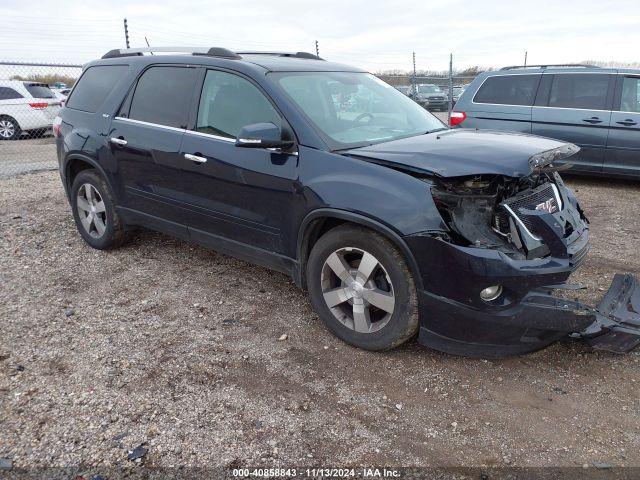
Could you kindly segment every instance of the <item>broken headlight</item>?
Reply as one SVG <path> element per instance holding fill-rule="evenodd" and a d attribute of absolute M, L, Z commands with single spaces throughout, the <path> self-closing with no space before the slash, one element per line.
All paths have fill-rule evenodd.
<path fill-rule="evenodd" d="M 564 159 L 573 155 L 579 151 L 579 147 L 571 143 L 567 143 L 559 147 L 538 153 L 529 158 L 529 163 L 532 169 L 537 170 L 549 165 L 555 161 Z"/>

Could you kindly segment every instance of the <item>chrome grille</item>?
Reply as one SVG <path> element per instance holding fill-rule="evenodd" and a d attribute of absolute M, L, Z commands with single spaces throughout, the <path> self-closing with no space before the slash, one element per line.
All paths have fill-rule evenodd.
<path fill-rule="evenodd" d="M 552 183 L 546 183 L 534 189 L 527 191 L 523 194 L 517 195 L 506 200 L 501 204 L 509 211 L 532 233 L 535 233 L 530 217 L 524 215 L 520 215 L 519 210 L 521 208 L 532 210 L 541 210 L 553 213 L 562 210 L 561 200 L 556 186 Z"/>

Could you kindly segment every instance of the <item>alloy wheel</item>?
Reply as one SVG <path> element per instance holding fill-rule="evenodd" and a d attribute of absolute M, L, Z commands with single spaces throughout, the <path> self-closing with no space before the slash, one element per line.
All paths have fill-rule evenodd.
<path fill-rule="evenodd" d="M 11 121 L 3 118 L 0 122 L 0 136 L 4 139 L 9 139 L 13 137 L 15 133 L 15 124 Z"/>
<path fill-rule="evenodd" d="M 359 333 L 372 333 L 380 330 L 388 323 L 392 316 L 395 306 L 395 297 L 393 285 L 387 272 L 377 258 L 370 253 L 354 247 L 346 247 L 337 250 L 330 254 L 325 261 L 321 274 L 321 286 L 324 299 L 331 312 L 337 320 L 347 327 Z"/>
<path fill-rule="evenodd" d="M 78 190 L 76 203 L 80 221 L 88 234 L 95 238 L 100 238 L 105 233 L 107 222 L 105 205 L 101 196 L 95 187 L 88 183 L 84 183 Z"/>

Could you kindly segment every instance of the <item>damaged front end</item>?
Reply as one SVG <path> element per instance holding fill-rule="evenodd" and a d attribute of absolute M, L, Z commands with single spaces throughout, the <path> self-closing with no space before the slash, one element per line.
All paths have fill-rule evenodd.
<path fill-rule="evenodd" d="M 575 288 L 566 283 L 569 276 L 583 261 L 588 251 L 588 222 L 573 192 L 565 186 L 552 161 L 568 157 L 579 150 L 573 144 L 554 149 L 530 157 L 531 175 L 512 177 L 502 175 L 482 174 L 457 177 L 429 176 L 422 179 L 431 184 L 431 194 L 448 231 L 413 235 L 408 240 L 413 249 L 426 249 L 430 254 L 418 258 L 421 271 L 433 273 L 432 277 L 448 280 L 432 282 L 428 273 L 423 278 L 426 290 L 419 296 L 424 311 L 432 313 L 420 330 L 420 341 L 434 348 L 457 354 L 498 356 L 523 353 L 541 348 L 567 335 L 582 338 L 595 348 L 621 353 L 640 345 L 640 292 L 635 279 L 629 275 L 616 275 L 608 293 L 596 307 L 554 296 L 553 291 Z"/>

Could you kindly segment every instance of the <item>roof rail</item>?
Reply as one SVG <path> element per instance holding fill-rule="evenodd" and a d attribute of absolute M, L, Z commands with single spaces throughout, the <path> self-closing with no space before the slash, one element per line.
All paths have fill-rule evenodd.
<path fill-rule="evenodd" d="M 538 68 L 542 69 L 551 68 L 569 68 L 573 67 L 586 68 L 601 68 L 595 65 L 585 64 L 549 64 L 545 65 L 521 65 L 509 66 L 501 68 L 500 70 L 527 69 L 525 68 Z"/>
<path fill-rule="evenodd" d="M 320 60 L 324 60 L 324 59 L 314 54 L 306 52 L 287 52 L 265 51 L 241 51 L 243 52 L 236 52 L 241 55 L 264 55 L 273 56 L 294 58 L 307 59 Z"/>
<path fill-rule="evenodd" d="M 145 53 L 184 53 L 194 55 L 199 55 L 235 59 L 241 58 L 239 55 L 232 51 L 221 47 L 203 48 L 183 47 L 147 47 L 143 48 L 114 49 L 102 56 L 102 59 L 114 58 L 132 56 L 141 56 Z"/>

